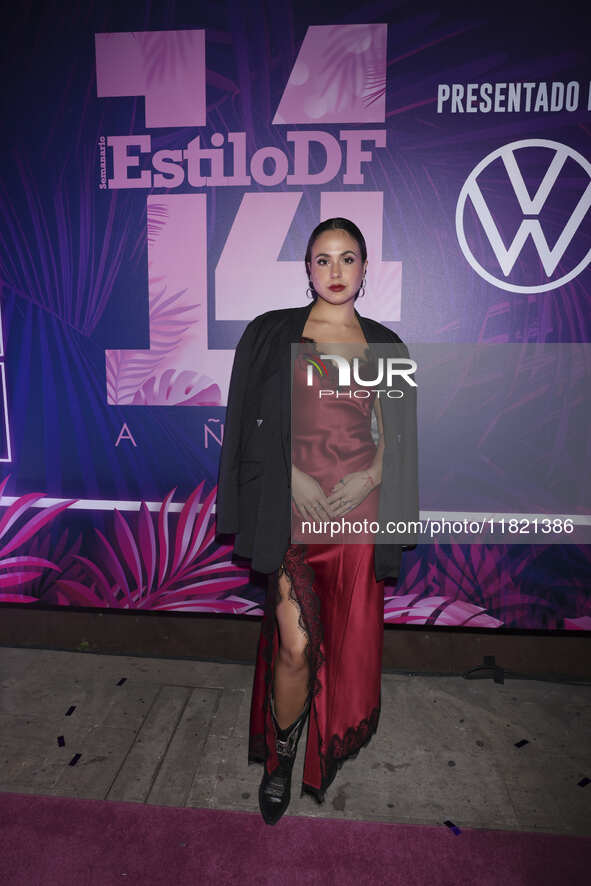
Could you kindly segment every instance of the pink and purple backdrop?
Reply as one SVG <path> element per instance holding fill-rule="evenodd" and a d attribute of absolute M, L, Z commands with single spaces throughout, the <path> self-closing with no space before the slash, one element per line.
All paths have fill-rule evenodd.
<path fill-rule="evenodd" d="M 305 303 L 304 251 L 309 231 L 322 218 L 339 214 L 355 219 L 366 235 L 370 258 L 367 295 L 359 311 L 392 327 L 408 342 L 590 342 L 590 75 L 585 21 L 530 3 L 497 3 L 485 10 L 466 3 L 284 4 L 196 3 L 118 4 L 108 1 L 75 8 L 65 3 L 24 5 L 3 22 L 1 238 L 0 602 L 261 615 L 265 584 L 214 540 L 215 485 L 233 349 L 248 320 L 266 310 Z M 496 628 L 590 630 L 591 626 L 591 554 L 586 545 L 449 545 L 424 545 L 405 555 L 401 580 L 386 590 L 384 617 L 387 622 Z M 429 505 L 429 489 L 421 489 L 421 504 Z"/>

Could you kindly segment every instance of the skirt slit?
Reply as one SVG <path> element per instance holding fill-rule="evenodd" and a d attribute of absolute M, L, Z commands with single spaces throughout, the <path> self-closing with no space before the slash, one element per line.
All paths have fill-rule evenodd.
<path fill-rule="evenodd" d="M 367 684 L 367 702 L 357 707 L 361 714 L 351 712 L 352 722 L 343 711 L 342 699 L 347 697 L 349 688 L 343 685 L 335 668 L 336 661 L 327 661 L 327 639 L 331 636 L 332 655 L 341 660 L 342 631 L 346 634 L 346 623 L 332 625 L 328 635 L 323 620 L 326 616 L 322 599 L 315 584 L 317 577 L 307 545 L 289 546 L 280 568 L 269 576 L 269 584 L 258 646 L 251 704 L 248 763 L 264 763 L 268 773 L 272 774 L 278 763 L 270 702 L 270 695 L 274 680 L 274 670 L 280 639 L 276 608 L 282 598 L 279 589 L 279 577 L 286 574 L 289 584 L 289 598 L 298 608 L 298 626 L 308 636 L 305 650 L 309 666 L 310 711 L 307 726 L 306 749 L 301 794 L 308 793 L 319 803 L 324 802 L 326 791 L 346 759 L 357 756 L 359 750 L 369 742 L 378 725 L 381 697 L 379 686 L 381 671 L 381 648 L 376 648 L 376 662 Z M 374 642 L 379 644 L 383 630 L 383 587 L 381 584 L 375 623 L 380 631 Z M 343 606 L 329 607 L 328 612 L 347 615 L 352 597 L 343 599 Z M 335 703 L 335 680 L 339 683 L 340 706 Z M 340 562 L 334 578 L 348 572 Z M 363 626 L 364 644 L 371 640 Z M 349 575 L 354 576 L 356 570 L 349 568 Z M 361 695 L 366 698 L 366 691 L 361 687 Z M 312 553 L 320 547 L 312 544 Z M 333 545 L 332 554 L 337 554 Z"/>

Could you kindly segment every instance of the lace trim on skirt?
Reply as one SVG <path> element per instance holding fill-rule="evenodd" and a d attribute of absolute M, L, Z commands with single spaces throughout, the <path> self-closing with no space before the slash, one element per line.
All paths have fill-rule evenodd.
<path fill-rule="evenodd" d="M 261 629 L 263 634 L 263 658 L 265 662 L 265 682 L 264 719 L 267 720 L 273 674 L 273 643 L 276 626 L 275 608 L 281 601 L 279 579 L 282 574 L 288 575 L 289 583 L 289 598 L 299 606 L 298 625 L 308 638 L 305 651 L 309 664 L 309 690 L 312 694 L 312 702 L 323 686 L 319 678 L 319 671 L 325 659 L 321 648 L 323 635 L 320 600 L 313 588 L 314 570 L 305 560 L 306 545 L 293 545 L 288 548 L 281 567 L 269 576 L 269 590 Z M 335 734 L 330 738 L 325 752 L 320 750 L 322 778 L 320 789 L 303 782 L 301 794 L 308 793 L 320 803 L 324 802 L 326 792 L 345 760 L 356 758 L 361 748 L 366 746 L 377 729 L 380 712 L 380 705 L 356 726 L 350 727 L 344 736 Z M 264 734 L 257 734 L 251 737 L 248 758 L 249 762 L 265 763 L 269 755 Z"/>

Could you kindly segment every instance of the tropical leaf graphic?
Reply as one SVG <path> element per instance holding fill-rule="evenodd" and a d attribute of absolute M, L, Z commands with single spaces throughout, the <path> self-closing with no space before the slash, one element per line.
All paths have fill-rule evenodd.
<path fill-rule="evenodd" d="M 429 624 L 467 624 L 481 626 L 514 626 L 526 624 L 530 627 L 559 628 L 560 607 L 556 606 L 564 579 L 562 573 L 552 580 L 545 563 L 546 557 L 557 558 L 559 546 L 562 550 L 563 569 L 567 569 L 576 556 L 577 587 L 573 589 L 569 579 L 567 592 L 571 603 L 574 589 L 579 604 L 579 615 L 586 610 L 585 576 L 589 574 L 589 564 L 585 565 L 585 546 L 529 545 L 465 545 L 437 543 L 431 546 L 421 546 L 415 553 L 405 555 L 406 570 L 399 584 L 400 593 L 386 599 L 391 601 L 387 609 L 392 615 L 385 620 L 409 620 Z M 535 575 L 545 575 L 545 584 L 543 588 L 535 579 Z"/>
<path fill-rule="evenodd" d="M 496 628 L 502 626 L 503 622 L 487 614 L 482 608 L 461 600 L 455 600 L 451 597 L 443 596 L 432 596 L 420 599 L 420 594 L 405 594 L 385 597 L 384 618 L 385 622 L 403 624 L 468 625 L 472 627 L 479 627 Z"/>
<path fill-rule="evenodd" d="M 564 629 L 579 630 L 591 631 L 591 616 L 584 616 L 579 618 L 564 618 Z"/>
<path fill-rule="evenodd" d="M 130 213 L 121 212 L 121 202 L 128 198 L 112 191 L 105 227 L 97 235 L 96 191 L 91 185 L 96 159 L 96 140 L 83 149 L 79 147 L 80 186 L 76 197 L 71 197 L 61 180 L 51 194 L 51 201 L 46 198 L 46 190 L 35 178 L 22 151 L 15 154 L 16 176 L 24 199 L 16 204 L 5 184 L 0 184 L 0 268 L 0 282 L 8 292 L 35 304 L 86 336 L 90 336 L 103 315 L 121 267 L 131 223 Z M 117 219 L 117 233 L 113 230 Z"/>
<path fill-rule="evenodd" d="M 150 244 L 154 244 L 158 238 L 159 235 L 167 224 L 169 216 L 169 207 L 165 204 L 159 204 L 152 201 L 148 201 L 147 212 L 147 239 Z"/>
<path fill-rule="evenodd" d="M 238 95 L 240 91 L 239 87 L 231 79 L 208 67 L 206 73 L 207 95 L 218 90 L 221 94 L 217 99 L 207 104 L 207 113 L 208 115 L 214 111 L 219 109 L 223 104 Z"/>
<path fill-rule="evenodd" d="M 110 403 L 119 405 L 132 403 L 135 393 L 140 390 L 149 378 L 154 375 L 164 359 L 176 350 L 190 325 L 180 316 L 196 309 L 197 305 L 180 307 L 176 304 L 187 290 L 181 290 L 167 297 L 165 283 L 154 297 L 150 297 L 150 348 L 145 350 L 110 350 L 106 352 L 106 378 L 108 399 Z M 163 277 L 150 278 L 150 290 L 163 280 Z"/>
<path fill-rule="evenodd" d="M 44 497 L 44 493 L 33 492 L 20 497 L 8 506 L 0 522 L 0 602 L 37 602 L 38 598 L 29 592 L 25 594 L 18 589 L 36 580 L 47 570 L 61 571 L 59 565 L 47 559 L 48 550 L 40 551 L 44 556 L 31 553 L 14 556 L 7 556 L 33 539 L 36 534 L 76 500 L 70 500 L 56 504 L 44 509 L 29 519 L 16 530 L 15 525 L 20 519 L 35 503 Z M 0 484 L 0 501 L 10 476 L 8 475 Z M 5 591 L 5 587 L 13 590 Z"/>
<path fill-rule="evenodd" d="M 172 405 L 195 406 L 217 406 L 221 404 L 221 392 L 219 387 L 211 378 L 186 370 L 182 371 L 175 375 L 177 371 L 173 369 L 167 369 L 160 377 L 156 388 L 156 377 L 149 378 L 135 394 L 133 400 L 133 405 Z"/>
<path fill-rule="evenodd" d="M 76 556 L 80 551 L 82 543 L 82 533 L 78 534 L 73 543 L 69 544 L 69 532 L 66 527 L 62 532 L 54 549 L 50 551 L 52 544 L 52 533 L 47 530 L 32 539 L 28 553 L 46 558 L 50 557 L 57 571 L 47 571 L 34 580 L 28 588 L 28 593 L 38 601 L 53 604 L 69 604 L 56 586 L 56 582 L 61 578 L 67 577 L 75 580 L 83 577 L 85 572 L 80 563 L 76 560 Z"/>
<path fill-rule="evenodd" d="M 364 105 L 370 105 L 385 94 L 386 80 L 385 81 L 386 59 L 381 42 L 374 40 L 370 27 L 364 32 L 357 25 L 348 30 L 340 26 L 334 30 L 330 49 L 326 54 L 322 70 L 323 80 L 323 95 L 329 108 L 338 112 L 354 103 L 358 96 L 363 96 Z"/>
<path fill-rule="evenodd" d="M 382 61 L 377 62 L 373 59 L 367 63 L 365 74 L 365 87 L 363 93 L 364 99 L 363 104 L 367 107 L 380 99 L 385 95 L 387 82 L 386 67 Z"/>
<path fill-rule="evenodd" d="M 195 50 L 195 37 L 191 31 L 178 30 L 171 32 L 142 32 L 135 35 L 136 39 L 140 41 L 147 84 L 157 83 L 168 74 L 174 75 L 178 70 L 182 71 L 185 67 L 184 62 Z"/>
<path fill-rule="evenodd" d="M 142 502 L 138 516 L 135 534 L 124 516 L 115 508 L 113 522 L 113 544 L 100 530 L 95 529 L 100 545 L 99 556 L 91 559 L 77 554 L 76 559 L 86 568 L 85 580 L 60 579 L 55 583 L 71 604 L 130 609 L 208 611 L 260 614 L 256 604 L 232 594 L 233 589 L 248 584 L 249 570 L 235 565 L 229 558 L 233 547 L 229 545 L 215 546 L 215 524 L 212 517 L 217 487 L 201 502 L 204 485 L 203 481 L 187 498 L 172 534 L 169 525 L 170 504 L 176 489 L 171 490 L 162 502 L 155 525 L 146 503 Z"/>

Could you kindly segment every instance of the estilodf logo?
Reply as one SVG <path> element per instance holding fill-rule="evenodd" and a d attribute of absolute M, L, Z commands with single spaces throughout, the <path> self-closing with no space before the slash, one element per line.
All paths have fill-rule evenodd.
<path fill-rule="evenodd" d="M 456 209 L 456 232 L 461 249 L 470 266 L 483 278 L 497 287 L 511 292 L 534 293 L 556 289 L 577 277 L 591 261 L 591 252 L 584 226 L 591 204 L 591 165 L 580 153 L 561 143 L 543 139 L 528 139 L 507 144 L 489 154 L 473 169 L 461 190 Z"/>

